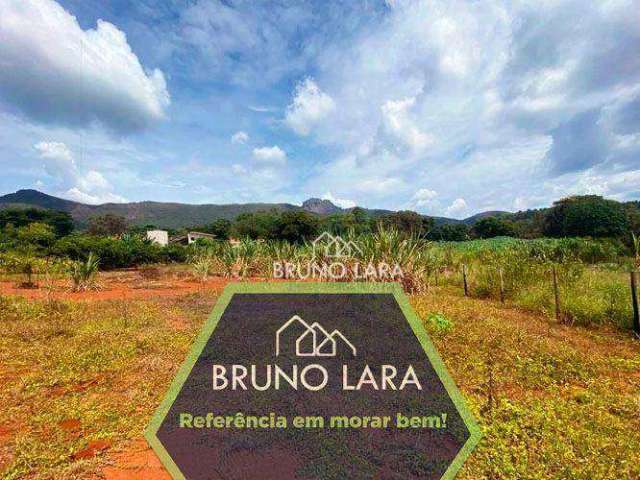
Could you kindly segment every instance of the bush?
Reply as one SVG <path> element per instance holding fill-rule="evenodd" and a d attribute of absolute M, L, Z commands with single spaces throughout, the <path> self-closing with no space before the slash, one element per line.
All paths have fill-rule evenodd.
<path fill-rule="evenodd" d="M 86 235 L 76 234 L 58 240 L 51 249 L 54 255 L 66 257 L 76 261 L 86 261 L 92 251 L 100 260 L 101 268 L 106 269 L 123 268 L 152 263 L 182 262 L 186 261 L 188 248 L 180 245 L 171 245 L 165 248 L 134 236 L 125 236 L 121 239 L 106 237 L 97 237 Z"/>
<path fill-rule="evenodd" d="M 445 334 L 452 330 L 454 325 L 453 321 L 449 319 L 442 314 L 438 313 L 430 313 L 427 318 L 427 324 L 430 328 L 430 330 L 437 334 Z"/>
<path fill-rule="evenodd" d="M 69 274 L 73 283 L 73 291 L 83 291 L 95 287 L 95 278 L 97 274 L 100 261 L 100 259 L 94 256 L 91 252 L 86 261 L 82 262 L 79 261 L 72 264 L 69 270 Z"/>

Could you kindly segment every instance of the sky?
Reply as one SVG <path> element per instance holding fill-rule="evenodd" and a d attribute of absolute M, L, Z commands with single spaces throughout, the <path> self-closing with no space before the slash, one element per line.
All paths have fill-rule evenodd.
<path fill-rule="evenodd" d="M 640 199 L 640 0 L 577 1 L 573 0 L 364 0 L 360 1 L 152 0 L 0 0 L 0 195 L 27 187 L 85 203 L 153 200 L 192 203 L 301 202 L 310 197 L 326 198 L 340 206 L 415 210 L 424 214 L 463 218 L 479 211 L 539 208 L 571 194 L 597 194 L 620 200 Z"/>

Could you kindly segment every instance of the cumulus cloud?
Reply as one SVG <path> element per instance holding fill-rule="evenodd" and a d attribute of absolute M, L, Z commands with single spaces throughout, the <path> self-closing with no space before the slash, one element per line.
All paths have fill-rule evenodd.
<path fill-rule="evenodd" d="M 640 42 L 640 31 L 636 18 L 627 14 L 635 2 L 628 0 L 580 3 L 573 0 L 530 2 L 430 0 L 392 1 L 384 21 L 320 53 L 313 77 L 338 107 L 340 112 L 318 119 L 301 133 L 313 132 L 313 138 L 323 145 L 329 144 L 338 153 L 322 165 L 323 170 L 349 178 L 339 183 L 340 193 L 358 198 L 363 186 L 372 187 L 368 199 L 395 207 L 409 205 L 425 207 L 429 199 L 413 198 L 425 182 L 443 198 L 463 196 L 449 205 L 434 198 L 428 207 L 431 214 L 457 213 L 466 210 L 542 207 L 571 189 L 569 180 L 591 170 L 593 178 L 603 179 L 635 168 L 640 154 L 640 117 L 637 113 L 640 95 L 640 57 L 632 53 Z M 325 182 L 330 189 L 328 174 L 321 173 L 309 182 Z M 344 168 L 344 158 L 354 158 L 349 170 Z M 370 179 L 379 181 L 380 188 L 374 188 Z M 581 21 L 573 21 L 579 8 Z M 383 188 L 386 179 L 393 188 Z M 589 190 L 582 182 L 580 192 Z"/>
<path fill-rule="evenodd" d="M 76 187 L 73 187 L 63 193 L 63 196 L 67 198 L 81 203 L 97 205 L 97 204 L 112 203 L 120 203 L 127 202 L 127 199 L 121 196 L 108 192 L 93 195 L 85 192 Z"/>
<path fill-rule="evenodd" d="M 410 110 L 416 101 L 416 97 L 410 97 L 400 100 L 389 100 L 384 103 L 381 108 L 383 115 L 383 121 L 388 131 L 407 146 L 412 149 L 418 151 L 422 150 L 435 142 L 433 135 L 428 134 L 420 130 L 410 115 Z"/>
<path fill-rule="evenodd" d="M 234 133 L 231 138 L 231 142 L 234 144 L 242 144 L 246 143 L 249 139 L 249 135 L 246 132 L 242 131 L 237 131 L 239 132 Z"/>
<path fill-rule="evenodd" d="M 347 209 L 352 208 L 356 206 L 356 204 L 353 200 L 337 198 L 333 196 L 331 192 L 326 192 L 321 199 L 328 200 L 335 205 L 341 208 Z"/>
<path fill-rule="evenodd" d="M 421 209 L 431 207 L 437 205 L 437 200 L 438 194 L 436 191 L 425 188 L 421 188 L 413 195 L 411 203 L 414 208 Z"/>
<path fill-rule="evenodd" d="M 445 213 L 448 216 L 456 217 L 457 218 L 465 214 L 468 207 L 466 201 L 462 198 L 457 198 L 446 208 Z"/>
<path fill-rule="evenodd" d="M 292 102 L 287 108 L 285 118 L 287 125 L 300 135 L 308 135 L 315 125 L 327 118 L 336 108 L 334 100 L 327 94 L 323 92 L 312 78 L 307 78 L 296 86 Z"/>
<path fill-rule="evenodd" d="M 76 163 L 73 153 L 64 142 L 40 142 L 34 145 L 34 149 L 38 152 L 40 158 L 44 160 L 44 168 L 47 174 L 55 180 L 59 189 L 59 194 L 67 198 L 84 203 L 93 204 L 112 202 L 126 202 L 125 198 L 113 193 L 113 187 L 101 173 L 95 170 L 82 171 Z"/>
<path fill-rule="evenodd" d="M 75 17 L 53 0 L 0 0 L 2 11 L 0 19 L 0 96 L 30 117 L 39 121 L 79 126 L 85 126 L 97 121 L 116 131 L 124 133 L 145 128 L 155 121 L 165 118 L 170 97 L 163 73 L 158 69 L 146 71 L 129 45 L 125 34 L 111 23 L 99 19 L 95 29 L 83 30 Z"/>
<path fill-rule="evenodd" d="M 65 143 L 59 142 L 39 142 L 33 146 L 40 156 L 44 161 L 44 168 L 47 174 L 64 184 L 72 184 L 76 181 L 77 175 L 77 166 L 72 153 Z"/>
<path fill-rule="evenodd" d="M 279 146 L 275 145 L 271 147 L 264 147 L 254 148 L 252 153 L 255 160 L 262 163 L 274 165 L 282 165 L 286 163 L 287 158 L 286 154 Z"/>

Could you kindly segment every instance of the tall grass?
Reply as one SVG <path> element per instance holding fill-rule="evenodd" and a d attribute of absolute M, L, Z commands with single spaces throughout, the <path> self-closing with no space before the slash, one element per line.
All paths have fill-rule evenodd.
<path fill-rule="evenodd" d="M 372 234 L 357 235 L 349 231 L 342 239 L 356 243 L 359 249 L 353 249 L 350 256 L 338 259 L 346 268 L 342 281 L 389 281 L 356 269 L 358 265 L 381 264 L 398 265 L 404 274 L 398 280 L 409 294 L 425 292 L 436 285 L 461 288 L 461 265 L 466 265 L 471 295 L 483 298 L 503 299 L 512 304 L 553 316 L 555 312 L 551 275 L 552 268 L 556 270 L 560 288 L 562 319 L 571 324 L 611 324 L 625 328 L 630 326 L 631 312 L 630 295 L 624 271 L 632 263 L 624 254 L 624 247 L 616 242 L 598 241 L 582 239 L 551 239 L 521 240 L 506 238 L 460 242 L 429 242 L 419 238 L 404 235 L 394 230 L 380 228 Z M 191 259 L 194 273 L 201 278 L 214 274 L 232 278 L 271 277 L 274 262 L 302 264 L 313 262 L 321 267 L 329 265 L 337 259 L 325 257 L 322 249 L 314 249 L 310 242 L 298 245 L 277 241 L 244 240 L 235 247 L 227 242 L 213 242 L 202 247 Z M 331 280 L 322 276 L 319 280 Z"/>

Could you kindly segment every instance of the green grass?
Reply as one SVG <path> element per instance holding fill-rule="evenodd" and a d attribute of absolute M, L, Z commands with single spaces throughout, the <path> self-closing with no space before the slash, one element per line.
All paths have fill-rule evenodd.
<path fill-rule="evenodd" d="M 46 303 L 4 299 L 0 315 L 0 325 L 3 333 L 0 339 L 3 388 L 0 392 L 0 425 L 7 425 L 17 433 L 12 443 L 12 458 L 1 477 L 7 480 L 21 478 L 35 474 L 35 478 L 60 478 L 78 467 L 91 469 L 97 460 L 74 460 L 74 456 L 94 440 L 105 440 L 114 444 L 140 436 L 163 391 L 192 341 L 197 323 L 189 321 L 188 330 L 177 330 L 170 325 L 172 318 L 194 318 L 190 308 L 167 306 L 144 302 L 103 302 L 99 304 Z M 70 435 L 59 426 L 64 420 L 80 420 L 80 435 Z"/>
<path fill-rule="evenodd" d="M 638 414 L 638 393 L 640 389 L 640 346 L 624 333 L 604 327 L 586 329 L 578 326 L 557 325 L 546 317 L 487 300 L 462 298 L 460 291 L 444 287 L 410 298 L 483 430 L 483 440 L 461 472 L 459 479 L 603 479 L 640 478 L 637 454 L 640 450 L 640 418 Z M 171 299 L 70 303 L 30 301 L 3 297 L 0 301 L 0 381 L 0 425 L 13 431 L 4 446 L 0 444 L 0 477 L 4 479 L 77 479 L 94 477 L 111 458 L 111 451 L 125 447 L 133 439 L 138 439 L 214 303 L 211 291 Z M 107 440 L 109 447 L 104 454 L 84 460 L 73 457 L 95 440 Z M 77 419 L 81 424 L 77 432 L 66 432 L 60 422 Z"/>

